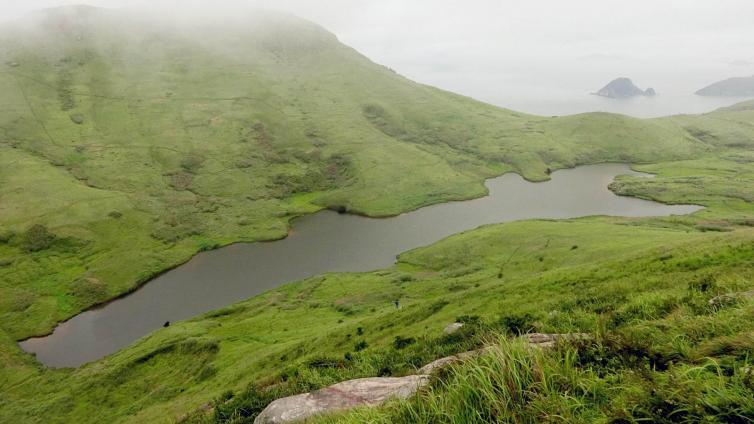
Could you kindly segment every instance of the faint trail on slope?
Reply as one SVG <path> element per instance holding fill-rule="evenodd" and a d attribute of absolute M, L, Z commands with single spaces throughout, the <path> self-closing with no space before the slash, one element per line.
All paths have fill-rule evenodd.
<path fill-rule="evenodd" d="M 56 141 L 51 135 L 48 130 L 41 118 L 38 116 L 31 103 L 22 85 L 15 74 L 12 74 L 14 79 L 17 83 L 18 87 L 24 98 L 26 104 L 34 118 L 43 130 L 50 142 L 54 145 L 59 145 Z"/>

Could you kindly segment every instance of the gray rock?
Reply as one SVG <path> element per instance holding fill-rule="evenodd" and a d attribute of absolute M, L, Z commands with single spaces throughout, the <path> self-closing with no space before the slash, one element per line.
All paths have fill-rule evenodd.
<path fill-rule="evenodd" d="M 585 333 L 547 334 L 543 333 L 532 333 L 521 336 L 527 343 L 529 347 L 548 349 L 554 347 L 559 340 L 573 340 L 586 339 L 591 336 Z M 440 369 L 486 353 L 495 348 L 494 346 L 489 346 L 480 349 L 461 353 L 441 358 L 427 364 L 418 370 L 418 374 L 423 374 L 430 375 Z"/>
<path fill-rule="evenodd" d="M 455 322 L 450 324 L 449 324 L 444 328 L 443 332 L 446 334 L 451 334 L 457 331 L 465 325 L 462 323 Z"/>
<path fill-rule="evenodd" d="M 289 423 L 304 420 L 318 414 L 340 411 L 362 406 L 376 406 L 391 398 L 405 399 L 411 396 L 420 388 L 428 383 L 431 374 L 442 368 L 482 355 L 497 347 L 489 346 L 481 349 L 465 352 L 439 359 L 427 364 L 418 370 L 418 374 L 404 377 L 385 377 L 365 378 L 346 381 L 312 392 L 278 399 L 269 404 L 254 421 L 255 424 L 274 424 Z M 585 339 L 591 337 L 584 333 L 555 334 L 533 333 L 522 336 L 530 347 L 547 349 L 555 346 L 558 341 L 566 339 Z"/>
<path fill-rule="evenodd" d="M 312 392 L 278 399 L 269 404 L 255 419 L 254 424 L 271 424 L 290 423 L 306 419 L 315 415 L 349 409 L 362 406 L 376 406 L 392 398 L 405 399 L 409 397 L 428 382 L 429 377 L 425 375 L 413 375 L 404 377 L 386 377 L 366 378 L 346 381 Z"/>
<path fill-rule="evenodd" d="M 483 348 L 471 351 L 463 352 L 458 354 L 445 357 L 436 360 L 425 365 L 417 371 L 420 374 L 429 375 L 438 370 L 459 362 L 482 355 L 490 351 L 495 346 L 488 346 Z"/>
<path fill-rule="evenodd" d="M 425 365 L 419 369 L 418 373 L 420 374 L 429 375 L 438 370 L 459 362 L 463 359 L 457 355 L 451 355 L 453 356 L 444 357 L 436 360 Z"/>
<path fill-rule="evenodd" d="M 531 333 L 523 336 L 530 347 L 541 348 L 551 348 L 555 346 L 559 340 L 583 340 L 588 339 L 592 336 L 586 333 L 571 333 L 555 334 L 535 333 Z"/>
<path fill-rule="evenodd" d="M 80 114 L 71 114 L 70 117 L 71 121 L 76 124 L 80 125 L 84 123 L 84 116 Z"/>
<path fill-rule="evenodd" d="M 737 301 L 747 299 L 754 298 L 754 290 L 749 291 L 732 293 L 729 293 L 717 296 L 709 300 L 709 305 L 714 306 L 722 306 L 734 303 Z"/>

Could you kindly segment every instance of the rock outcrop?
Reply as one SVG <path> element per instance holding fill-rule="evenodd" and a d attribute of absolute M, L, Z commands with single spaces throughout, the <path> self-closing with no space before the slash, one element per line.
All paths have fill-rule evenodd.
<path fill-rule="evenodd" d="M 463 361 L 483 354 L 489 351 L 493 347 L 486 347 L 484 348 L 449 356 L 438 359 L 424 366 L 418 370 L 418 374 L 430 375 L 438 370 Z"/>
<path fill-rule="evenodd" d="M 586 340 L 591 338 L 592 336 L 587 333 L 570 333 L 556 334 L 537 333 L 533 333 L 522 336 L 527 342 L 530 347 L 541 348 L 553 348 L 559 341 L 568 340 L 574 341 L 575 340 Z"/>
<path fill-rule="evenodd" d="M 455 322 L 450 324 L 449 324 L 444 328 L 443 332 L 446 334 L 451 334 L 457 331 L 461 328 L 462 328 L 464 324 L 459 322 Z"/>
<path fill-rule="evenodd" d="M 717 307 L 726 305 L 734 303 L 740 300 L 742 300 L 754 298 L 754 289 L 749 291 L 732 293 L 729 293 L 717 296 L 709 300 L 709 305 Z"/>
<path fill-rule="evenodd" d="M 272 402 L 256 417 L 254 424 L 276 424 L 289 423 L 303 420 L 318 414 L 354 408 L 361 406 L 373 406 L 378 405 L 391 398 L 404 399 L 410 397 L 420 388 L 428 383 L 429 377 L 425 375 L 412 375 L 404 377 L 387 377 L 365 378 L 346 381 L 312 392 L 279 399 Z"/>
<path fill-rule="evenodd" d="M 430 375 L 441 369 L 489 352 L 495 346 L 489 346 L 481 349 L 461 353 L 438 359 L 420 368 L 417 374 L 404 377 L 385 377 L 365 378 L 345 381 L 316 391 L 278 399 L 269 404 L 255 419 L 254 424 L 280 424 L 297 422 L 319 414 L 341 411 L 363 406 L 376 406 L 392 398 L 405 399 L 413 395 L 418 390 L 429 382 Z M 555 334 L 533 333 L 522 336 L 530 348 L 553 348 L 560 340 L 588 339 L 590 335 L 583 333 Z"/>
<path fill-rule="evenodd" d="M 655 96 L 656 92 L 653 88 L 649 88 L 646 90 L 642 90 L 635 85 L 629 78 L 621 77 L 623 78 L 618 78 L 612 81 L 594 94 L 599 96 L 611 98 L 627 98 L 637 96 Z"/>

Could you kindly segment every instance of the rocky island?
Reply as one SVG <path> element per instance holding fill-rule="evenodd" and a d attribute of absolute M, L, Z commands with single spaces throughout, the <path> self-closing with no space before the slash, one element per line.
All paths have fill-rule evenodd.
<path fill-rule="evenodd" d="M 647 96 L 649 97 L 657 95 L 655 91 L 652 87 L 643 90 L 636 86 L 629 78 L 622 77 L 613 80 L 597 92 L 591 94 L 609 98 L 626 98 L 638 96 Z"/>
<path fill-rule="evenodd" d="M 739 97 L 754 96 L 754 76 L 747 77 L 739 77 L 729 78 L 709 85 L 695 92 L 695 94 L 702 96 L 713 96 L 724 97 L 728 96 L 733 97 Z"/>

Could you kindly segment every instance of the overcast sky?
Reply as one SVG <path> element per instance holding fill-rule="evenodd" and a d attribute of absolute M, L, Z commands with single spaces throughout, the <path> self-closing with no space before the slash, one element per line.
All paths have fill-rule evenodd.
<path fill-rule="evenodd" d="M 252 5 L 285 10 L 319 23 L 337 35 L 341 41 L 357 49 L 375 61 L 388 66 L 413 79 L 501 105 L 543 113 L 558 112 L 558 107 L 547 108 L 531 99 L 573 103 L 573 96 L 595 91 L 615 77 L 630 76 L 639 87 L 654 86 L 668 100 L 675 94 L 691 92 L 707 84 L 727 77 L 754 74 L 754 1 L 750 0 L 536 0 L 518 1 L 496 0 L 312 0 L 204 1 L 154 0 L 148 4 L 160 3 L 164 10 L 210 7 L 221 5 Z M 86 4 L 113 7 L 145 4 L 144 0 L 0 0 L 0 20 L 12 19 L 32 10 L 64 4 Z"/>

